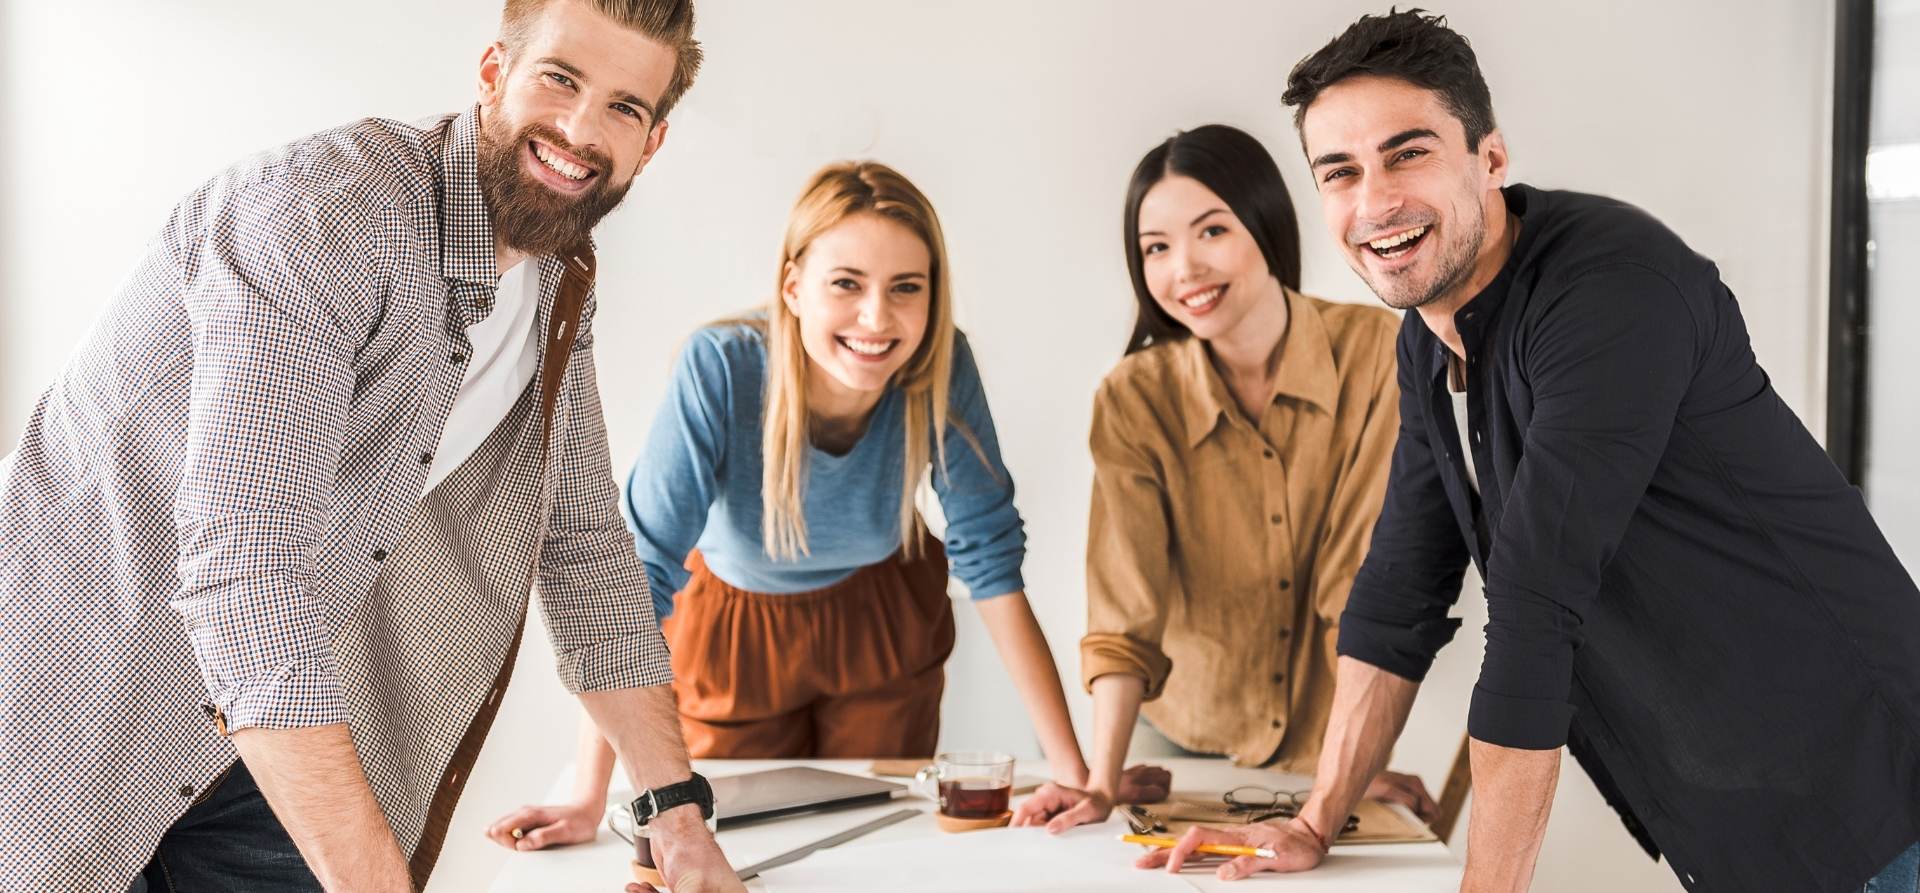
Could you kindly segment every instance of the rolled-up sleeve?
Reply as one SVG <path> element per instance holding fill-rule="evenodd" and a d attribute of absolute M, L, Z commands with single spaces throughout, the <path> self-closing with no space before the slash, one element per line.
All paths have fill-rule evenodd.
<path fill-rule="evenodd" d="M 1416 316 L 1406 322 L 1398 346 L 1399 426 L 1384 500 L 1365 559 L 1355 577 L 1340 622 L 1336 651 L 1413 681 L 1423 680 L 1439 650 L 1451 640 L 1460 622 L 1446 615 L 1458 596 L 1469 554 L 1446 494 L 1435 455 L 1424 429 L 1426 415 L 1415 376 L 1427 364 L 1412 356 L 1406 325 L 1424 325 Z"/>
<path fill-rule="evenodd" d="M 944 455 L 945 467 L 935 466 L 931 478 L 947 520 L 944 540 L 954 576 L 967 586 L 974 601 L 1024 590 L 1023 567 L 1026 540 L 1023 522 L 1014 504 L 1014 483 L 1001 458 L 997 435 L 975 360 L 965 337 L 956 333 L 950 385 L 949 424 L 937 456 Z"/>
<path fill-rule="evenodd" d="M 372 304 L 383 291 L 372 216 L 334 195 L 271 183 L 233 192 L 207 211 L 202 231 L 181 242 L 181 264 L 189 273 L 183 301 L 193 346 L 186 451 L 171 513 L 177 537 L 180 588 L 169 604 L 182 618 L 209 697 L 229 732 L 252 727 L 299 728 L 347 721 L 326 607 L 314 591 L 316 552 L 333 499 L 347 414 L 354 392 L 355 333 L 369 322 Z"/>
<path fill-rule="evenodd" d="M 1663 276 L 1633 264 L 1614 264 L 1585 272 L 1547 306 L 1515 352 L 1533 389 L 1533 416 L 1524 436 L 1524 448 L 1493 542 L 1486 586 L 1489 612 L 1486 656 L 1470 709 L 1469 732 L 1475 739 L 1512 748 L 1551 749 L 1564 745 L 1573 709 L 1568 702 L 1582 619 L 1598 595 L 1601 578 L 1652 480 L 1697 364 L 1697 327 L 1678 289 Z"/>
<path fill-rule="evenodd" d="M 613 480 L 604 419 L 590 341 L 574 350 L 567 371 L 569 425 L 564 442 L 555 444 L 560 459 L 548 530 L 541 552 L 539 593 L 560 679 L 570 692 L 613 690 L 670 683 L 672 678 L 667 649 L 659 628 L 646 573 L 618 509 L 619 492 Z"/>
<path fill-rule="evenodd" d="M 1109 383 L 1096 396 L 1089 442 L 1095 468 L 1087 544 L 1088 630 L 1080 642 L 1082 682 L 1089 691 L 1098 677 L 1115 673 L 1144 679 L 1146 700 L 1161 695 L 1173 664 L 1162 648 L 1169 604 L 1179 599 L 1180 582 L 1170 566 L 1172 546 L 1163 469 L 1138 443 L 1142 427 L 1131 422 Z"/>

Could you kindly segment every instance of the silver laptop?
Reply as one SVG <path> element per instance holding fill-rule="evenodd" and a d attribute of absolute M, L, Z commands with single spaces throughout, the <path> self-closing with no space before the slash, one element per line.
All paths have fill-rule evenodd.
<path fill-rule="evenodd" d="M 904 784 L 808 767 L 789 767 L 709 779 L 715 797 L 715 819 L 718 827 L 726 828 L 793 814 L 854 807 L 886 802 L 898 791 L 907 790 Z"/>

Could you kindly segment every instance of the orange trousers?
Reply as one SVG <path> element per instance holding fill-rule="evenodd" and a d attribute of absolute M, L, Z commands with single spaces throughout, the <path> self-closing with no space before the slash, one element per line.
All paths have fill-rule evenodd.
<path fill-rule="evenodd" d="M 930 756 L 936 747 L 945 662 L 954 646 L 954 618 L 947 590 L 948 566 L 940 541 L 923 535 L 921 557 L 908 559 L 901 552 L 825 589 L 793 594 L 756 593 L 735 588 L 713 575 L 697 550 L 685 564 L 694 576 L 676 596 L 674 611 L 662 629 L 671 651 L 675 696 L 688 749 L 695 758 L 869 758 Z"/>

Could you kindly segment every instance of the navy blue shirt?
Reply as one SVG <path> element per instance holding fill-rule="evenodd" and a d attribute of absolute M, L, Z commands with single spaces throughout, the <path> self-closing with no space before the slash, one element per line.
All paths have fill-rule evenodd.
<path fill-rule="evenodd" d="M 1688 890 L 1854 890 L 1920 837 L 1920 595 L 1851 486 L 1776 392 L 1754 357 L 1738 304 L 1712 264 L 1644 212 L 1606 198 L 1512 186 L 1504 195 L 1522 230 L 1499 276 L 1454 316 L 1464 344 L 1472 456 L 1463 456 L 1447 387 L 1449 352 L 1416 313 L 1406 315 L 1399 342 L 1401 427 L 1383 511 L 1342 619 L 1338 652 L 1418 681 L 1459 623 L 1446 617 L 1471 558 L 1487 581 L 1487 651 L 1468 719 L 1473 738 L 1512 748 L 1551 749 L 1566 744 L 1650 852 L 1663 851 Z M 1469 459 L 1478 471 L 1478 499 L 1464 476 Z"/>

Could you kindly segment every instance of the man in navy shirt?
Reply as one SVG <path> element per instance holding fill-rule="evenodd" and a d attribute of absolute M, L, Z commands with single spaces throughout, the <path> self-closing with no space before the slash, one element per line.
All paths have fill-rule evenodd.
<path fill-rule="evenodd" d="M 1233 832 L 1199 832 L 1142 864 L 1179 863 L 1200 843 L 1230 838 L 1276 849 L 1277 859 L 1234 859 L 1220 875 L 1311 868 L 1392 749 L 1424 673 L 1459 623 L 1446 617 L 1471 559 L 1487 582 L 1487 652 L 1468 718 L 1475 789 L 1465 891 L 1524 891 L 1531 879 L 1566 745 L 1650 854 L 1663 855 L 1689 891 L 1915 890 L 1920 854 L 1920 597 L 1860 499 L 1774 390 L 1756 360 L 1737 303 L 1713 266 L 1645 212 L 1606 198 L 1504 185 L 1509 160 L 1474 53 L 1442 20 L 1415 11 L 1365 17 L 1292 71 L 1287 92 L 1332 235 L 1381 300 L 1407 313 L 1399 342 L 1402 423 L 1383 511 L 1341 622 L 1337 692 L 1313 799 L 1295 820 Z"/>

